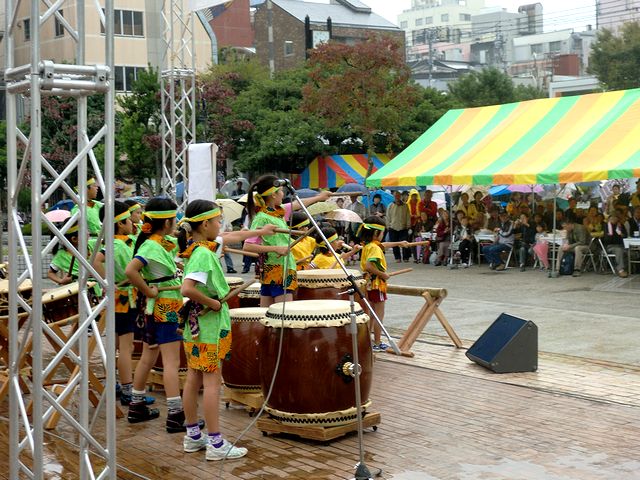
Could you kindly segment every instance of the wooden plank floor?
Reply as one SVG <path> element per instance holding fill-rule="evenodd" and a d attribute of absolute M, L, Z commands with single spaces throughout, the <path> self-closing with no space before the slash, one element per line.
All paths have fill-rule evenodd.
<path fill-rule="evenodd" d="M 524 374 L 496 375 L 472 364 L 464 357 L 464 351 L 447 346 L 443 339 L 424 339 L 414 345 L 414 360 L 377 353 L 372 394 L 372 410 L 382 413 L 382 422 L 376 432 L 369 430 L 365 433 L 365 461 L 371 470 L 383 469 L 381 478 L 406 480 L 429 479 L 629 479 L 640 478 L 640 463 L 637 452 L 640 445 L 640 374 L 637 370 L 585 360 L 541 355 L 539 372 Z M 253 426 L 238 443 L 250 449 L 247 458 L 224 462 L 205 462 L 204 453 L 184 454 L 181 449 L 182 435 L 165 433 L 161 419 L 132 426 L 122 419 L 117 421 L 119 478 L 123 480 L 217 478 L 226 480 L 296 478 L 319 479 L 352 479 L 359 449 L 355 433 L 326 444 L 285 436 L 265 436 Z M 72 446 L 57 438 L 45 436 L 47 455 L 47 478 L 77 479 L 77 455 Z M 222 431 L 233 440 L 254 420 L 241 408 L 226 409 L 221 404 Z M 6 402 L 0 405 L 0 451 L 8 452 L 8 407 Z M 8 455 L 0 455 L 0 478 L 8 479 Z M 55 433 L 75 444 L 62 422 Z M 166 410 L 162 393 L 156 392 L 163 418 Z"/>

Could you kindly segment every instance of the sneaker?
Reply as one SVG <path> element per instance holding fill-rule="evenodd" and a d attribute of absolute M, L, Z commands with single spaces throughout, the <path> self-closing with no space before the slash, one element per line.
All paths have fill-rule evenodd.
<path fill-rule="evenodd" d="M 462 268 L 468 268 L 468 264 L 464 262 L 461 264 Z"/>
<path fill-rule="evenodd" d="M 624 270 L 620 270 L 618 273 L 619 277 L 623 278 L 627 278 L 628 277 L 628 273 Z"/>
<path fill-rule="evenodd" d="M 520 264 L 520 271 L 523 272 L 525 271 L 525 266 L 524 264 Z"/>
<path fill-rule="evenodd" d="M 184 452 L 189 453 L 193 453 L 207 448 L 208 442 L 206 433 L 201 432 L 200 438 L 196 439 L 191 438 L 187 435 L 184 436 L 183 441 L 183 448 Z"/>
<path fill-rule="evenodd" d="M 494 263 L 490 263 L 489 266 L 491 270 L 495 270 L 496 269 L 496 265 Z"/>
<path fill-rule="evenodd" d="M 372 351 L 375 352 L 379 352 L 380 350 L 379 346 L 378 345 L 374 343 L 372 346 Z"/>
<path fill-rule="evenodd" d="M 234 274 L 238 272 L 233 268 L 227 268 L 227 273 Z"/>
<path fill-rule="evenodd" d="M 503 265 L 502 263 L 498 265 L 495 268 L 496 271 L 501 271 L 505 270 L 506 267 L 504 263 Z"/>
<path fill-rule="evenodd" d="M 127 418 L 129 423 L 138 423 L 154 419 L 159 417 L 160 413 L 158 409 L 149 409 L 146 405 L 142 403 L 136 404 L 130 404 Z"/>
<path fill-rule="evenodd" d="M 250 273 L 249 272 L 250 270 L 248 269 L 243 269 L 241 273 L 244 274 Z"/>
<path fill-rule="evenodd" d="M 235 447 L 225 439 L 223 439 L 223 446 L 217 448 L 211 445 L 206 445 L 206 460 L 212 461 L 216 461 L 226 459 L 235 459 L 240 458 L 244 456 L 248 453 L 247 449 L 243 447 Z"/>
<path fill-rule="evenodd" d="M 176 413 L 170 414 L 167 415 L 166 425 L 166 431 L 169 433 L 175 433 L 186 432 L 186 428 L 184 410 Z M 201 430 L 203 429 L 205 424 L 203 420 L 198 420 L 198 424 Z"/>
<path fill-rule="evenodd" d="M 572 275 L 573 277 L 577 277 L 581 276 L 582 273 L 581 270 L 574 270 L 573 274 Z"/>
<path fill-rule="evenodd" d="M 122 406 L 129 406 L 132 400 L 132 395 L 122 394 L 120 396 L 120 401 Z M 155 398 L 150 396 L 145 396 L 145 405 L 150 405 L 154 404 L 155 400 Z"/>

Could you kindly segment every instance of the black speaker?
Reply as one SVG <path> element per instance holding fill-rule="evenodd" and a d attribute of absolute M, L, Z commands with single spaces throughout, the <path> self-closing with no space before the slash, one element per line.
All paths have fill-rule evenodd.
<path fill-rule="evenodd" d="M 537 326 L 531 321 L 527 321 L 503 312 L 466 352 L 466 356 L 471 360 L 497 373 L 505 373 L 537 371 L 538 337 Z"/>

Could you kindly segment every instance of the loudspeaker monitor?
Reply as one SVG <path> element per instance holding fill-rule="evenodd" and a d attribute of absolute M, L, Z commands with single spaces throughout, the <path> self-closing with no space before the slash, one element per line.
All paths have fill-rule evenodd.
<path fill-rule="evenodd" d="M 466 352 L 466 356 L 471 360 L 497 373 L 507 373 L 537 371 L 538 335 L 537 326 L 532 322 L 507 314 L 503 312 Z"/>

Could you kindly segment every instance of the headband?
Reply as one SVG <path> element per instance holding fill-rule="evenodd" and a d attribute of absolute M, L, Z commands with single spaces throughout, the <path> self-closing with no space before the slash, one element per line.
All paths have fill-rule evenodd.
<path fill-rule="evenodd" d="M 383 231 L 385 230 L 385 226 L 374 224 L 362 223 L 364 224 L 361 224 L 356 233 L 356 236 L 359 237 L 363 229 L 371 230 L 372 229 L 376 230 Z"/>
<path fill-rule="evenodd" d="M 128 208 L 129 212 L 133 212 L 137 210 L 142 208 L 142 206 L 138 203 L 137 203 Z"/>
<path fill-rule="evenodd" d="M 92 177 L 93 178 L 88 179 L 86 185 L 87 188 L 92 185 L 96 183 L 96 179 Z M 79 186 L 76 186 L 75 189 L 76 192 L 79 191 Z"/>
<path fill-rule="evenodd" d="M 131 217 L 131 213 L 128 209 L 120 214 L 114 217 L 114 223 L 117 223 L 127 219 Z"/>
<path fill-rule="evenodd" d="M 144 216 L 145 217 L 149 219 L 167 219 L 174 218 L 177 214 L 177 210 L 167 210 L 165 211 L 145 211 Z"/>
<path fill-rule="evenodd" d="M 274 193 L 276 193 L 279 189 L 280 188 L 276 186 L 272 186 L 264 192 L 258 194 L 262 197 L 266 197 L 269 196 Z"/>
<path fill-rule="evenodd" d="M 79 226 L 80 225 L 76 224 L 69 228 L 65 234 L 66 235 L 72 234 L 73 233 L 77 233 L 79 230 Z"/>
<path fill-rule="evenodd" d="M 292 226 L 293 229 L 295 229 L 309 225 L 310 223 L 309 219 L 305 218 L 304 220 L 297 224 Z"/>
<path fill-rule="evenodd" d="M 336 232 L 335 234 L 334 234 L 327 238 L 328 243 L 330 244 L 338 239 L 338 236 Z M 319 247 L 326 247 L 325 241 L 323 241 L 319 243 L 316 245 Z"/>
<path fill-rule="evenodd" d="M 186 222 L 192 223 L 196 223 L 220 216 L 222 211 L 217 207 L 215 208 L 192 217 L 183 217 L 180 221 L 181 225 Z"/>

